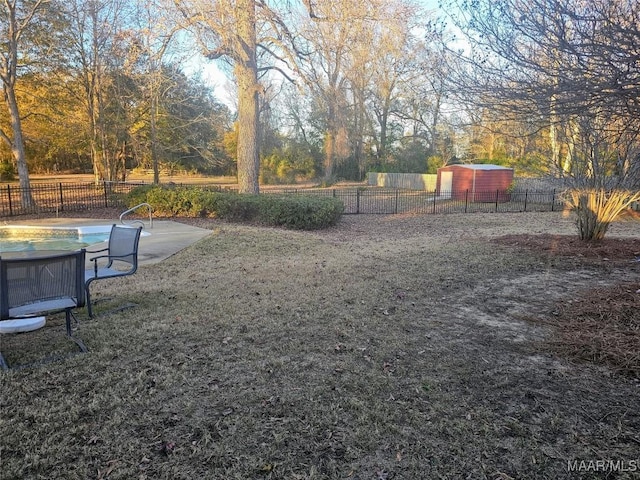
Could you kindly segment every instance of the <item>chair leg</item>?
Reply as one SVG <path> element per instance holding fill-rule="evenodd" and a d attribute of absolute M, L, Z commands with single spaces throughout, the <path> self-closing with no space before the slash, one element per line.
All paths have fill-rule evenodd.
<path fill-rule="evenodd" d="M 91 318 L 93 318 L 93 314 L 92 310 L 91 299 L 90 295 L 89 286 L 87 285 L 85 289 L 86 295 L 86 303 L 88 315 Z"/>
<path fill-rule="evenodd" d="M 9 369 L 8 365 L 5 360 L 1 353 L 0 354 L 0 368 L 3 370 L 7 370 Z"/>
<path fill-rule="evenodd" d="M 66 323 L 65 321 L 67 336 L 71 337 L 73 335 L 72 333 L 71 318 L 72 316 L 71 311 L 68 307 L 65 311 L 66 319 Z"/>
<path fill-rule="evenodd" d="M 84 344 L 81 340 L 73 335 L 72 330 L 71 323 L 71 319 L 74 318 L 73 314 L 70 309 L 66 309 L 65 314 L 66 312 L 66 324 L 67 336 L 76 343 L 82 352 L 85 353 L 87 352 L 86 346 Z"/>

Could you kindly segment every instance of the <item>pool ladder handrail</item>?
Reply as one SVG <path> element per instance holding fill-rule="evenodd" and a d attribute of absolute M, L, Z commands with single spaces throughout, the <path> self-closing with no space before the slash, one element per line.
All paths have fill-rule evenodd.
<path fill-rule="evenodd" d="M 141 225 L 145 229 L 145 223 L 141 220 L 133 220 L 129 222 L 124 222 L 126 221 L 122 218 L 126 215 L 133 212 L 138 209 L 145 206 L 148 208 L 149 218 L 149 228 L 153 228 L 152 209 L 151 205 L 147 203 L 141 203 L 121 213 L 119 218 L 122 225 L 132 225 L 136 224 Z"/>

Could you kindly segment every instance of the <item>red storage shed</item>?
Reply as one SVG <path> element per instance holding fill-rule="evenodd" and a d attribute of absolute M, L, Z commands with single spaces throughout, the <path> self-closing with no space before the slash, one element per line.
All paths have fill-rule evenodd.
<path fill-rule="evenodd" d="M 438 168 L 436 189 L 439 196 L 449 196 L 454 199 L 481 202 L 509 201 L 508 189 L 512 186 L 514 175 L 514 169 L 490 164 L 471 164 L 467 165 L 459 164 Z"/>

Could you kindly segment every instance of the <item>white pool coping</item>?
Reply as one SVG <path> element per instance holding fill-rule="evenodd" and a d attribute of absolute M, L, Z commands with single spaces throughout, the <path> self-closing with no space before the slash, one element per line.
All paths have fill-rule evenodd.
<path fill-rule="evenodd" d="M 143 231 L 140 241 L 138 259 L 139 265 L 144 265 L 157 263 L 171 256 L 207 236 L 211 235 L 212 231 L 169 220 L 158 220 L 154 219 L 152 228 L 146 227 Z M 31 226 L 53 228 L 59 227 L 68 228 L 92 228 L 108 226 L 110 230 L 112 224 L 118 224 L 117 221 L 105 219 L 69 218 L 51 218 L 47 219 L 28 220 L 20 221 L 11 219 L 11 227 L 22 226 Z"/>
<path fill-rule="evenodd" d="M 75 232 L 80 237 L 84 235 L 92 235 L 109 234 L 113 224 L 105 224 L 103 225 L 79 226 L 56 226 L 34 225 L 8 225 L 0 226 L 0 231 L 5 230 L 18 231 L 22 230 L 26 231 L 30 230 L 47 232 L 45 231 L 64 231 Z M 149 236 L 151 233 L 143 229 L 140 236 Z M 130 225 L 120 225 L 127 228 L 136 228 Z"/>

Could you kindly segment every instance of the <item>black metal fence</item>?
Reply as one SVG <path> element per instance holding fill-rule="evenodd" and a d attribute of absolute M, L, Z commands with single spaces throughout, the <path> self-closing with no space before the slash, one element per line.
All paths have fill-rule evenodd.
<path fill-rule="evenodd" d="M 556 190 L 546 191 L 528 191 L 510 192 L 502 190 L 474 191 L 467 190 L 436 193 L 424 191 L 376 188 L 352 188 L 350 189 L 293 189 L 271 190 L 264 193 L 277 194 L 318 195 L 337 197 L 343 201 L 346 214 L 391 214 L 414 213 L 420 214 L 494 212 L 522 212 L 533 211 L 538 212 L 562 210 L 564 203 Z"/>
<path fill-rule="evenodd" d="M 337 197 L 344 202 L 346 214 L 392 214 L 411 213 L 426 214 L 449 213 L 552 211 L 563 209 L 563 202 L 556 190 L 546 191 L 523 190 L 511 192 L 501 190 L 487 191 L 468 191 L 437 192 L 369 187 L 344 188 L 264 189 L 263 194 L 298 195 L 316 195 Z M 106 208 L 128 208 L 124 197 L 134 188 L 143 184 L 137 183 L 103 182 L 99 184 L 91 183 L 73 183 L 35 184 L 31 186 L 31 194 L 35 204 L 27 205 L 22 198 L 22 189 L 15 185 L 5 185 L 0 187 L 0 217 L 7 217 L 31 214 L 52 214 Z M 219 186 L 203 186 L 203 188 L 219 188 Z"/>
<path fill-rule="evenodd" d="M 31 185 L 30 191 L 33 203 L 29 204 L 23 200 L 23 189 L 19 186 L 8 184 L 0 187 L 0 217 L 48 213 L 70 212 L 103 208 L 125 208 L 125 194 L 141 184 L 113 182 L 103 182 L 99 184 L 91 183 L 40 183 Z"/>

